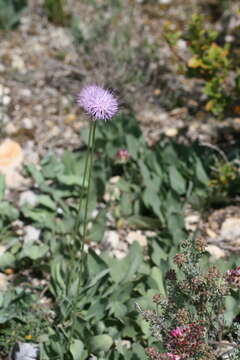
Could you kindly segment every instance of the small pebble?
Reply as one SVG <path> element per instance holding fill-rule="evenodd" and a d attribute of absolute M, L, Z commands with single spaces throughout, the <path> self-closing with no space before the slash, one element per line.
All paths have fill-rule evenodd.
<path fill-rule="evenodd" d="M 29 190 L 28 191 L 22 192 L 19 199 L 19 206 L 23 206 L 24 204 L 28 204 L 34 207 L 35 206 L 36 206 L 38 202 L 37 197 L 34 192 L 33 192 Z"/>
<path fill-rule="evenodd" d="M 28 225 L 29 226 L 26 226 L 24 230 L 25 230 L 25 234 L 23 238 L 25 244 L 30 243 L 32 243 L 38 241 L 40 236 L 41 231 L 38 229 L 32 226 Z"/>

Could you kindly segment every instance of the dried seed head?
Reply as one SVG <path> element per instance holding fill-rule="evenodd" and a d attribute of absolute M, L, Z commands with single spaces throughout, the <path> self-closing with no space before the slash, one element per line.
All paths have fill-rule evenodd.
<path fill-rule="evenodd" d="M 146 321 L 151 322 L 155 322 L 157 321 L 157 317 L 156 313 L 152 310 L 146 310 L 142 312 L 143 317 Z"/>
<path fill-rule="evenodd" d="M 174 281 L 177 279 L 175 270 L 171 269 L 168 271 L 167 272 L 165 276 L 166 281 L 167 280 Z"/>
<path fill-rule="evenodd" d="M 175 255 L 173 261 L 178 267 L 182 267 L 183 264 L 187 262 L 187 258 L 186 258 L 185 254 L 181 253 L 179 253 Z"/>
<path fill-rule="evenodd" d="M 195 247 L 198 252 L 204 252 L 207 244 L 206 238 L 205 240 L 203 237 L 200 237 L 196 239 L 195 242 Z"/>
<path fill-rule="evenodd" d="M 158 304 L 156 305 L 160 304 L 161 300 L 161 295 L 159 294 L 155 294 L 157 295 L 154 295 L 152 299 L 154 303 Z"/>
<path fill-rule="evenodd" d="M 216 279 L 220 277 L 220 273 L 218 269 L 214 266 L 212 266 L 208 268 L 208 272 L 206 276 L 207 280 L 210 281 L 216 280 Z"/>
<path fill-rule="evenodd" d="M 204 343 L 202 343 L 201 345 L 200 343 L 198 350 L 201 355 L 202 356 L 198 359 L 201 360 L 217 360 L 217 358 L 215 354 L 214 355 L 214 350 L 209 347 L 210 346 Z"/>
<path fill-rule="evenodd" d="M 159 353 L 152 347 L 149 347 L 145 349 L 145 352 L 148 357 L 153 360 L 158 359 L 158 357 Z"/>
<path fill-rule="evenodd" d="M 189 322 L 190 318 L 189 317 L 189 313 L 186 309 L 182 308 L 177 311 L 175 319 L 176 319 L 176 321 L 180 324 L 178 325 L 183 325 Z"/>

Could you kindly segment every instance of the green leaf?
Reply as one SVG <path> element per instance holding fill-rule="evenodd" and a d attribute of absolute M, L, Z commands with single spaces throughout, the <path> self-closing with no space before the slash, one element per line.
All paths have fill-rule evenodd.
<path fill-rule="evenodd" d="M 104 209 L 105 210 L 101 210 L 96 219 L 94 220 L 92 228 L 90 233 L 90 237 L 92 241 L 99 242 L 99 243 L 103 240 L 104 234 L 106 227 L 106 215 L 107 211 Z"/>
<path fill-rule="evenodd" d="M 179 160 L 177 153 L 172 143 L 168 143 L 165 147 L 164 150 L 162 147 L 158 147 L 157 151 L 158 149 L 157 156 L 162 160 L 158 161 L 161 163 L 162 162 L 166 164 L 172 165 L 173 164 L 177 164 Z"/>
<path fill-rule="evenodd" d="M 137 159 L 138 155 L 139 147 L 139 140 L 137 138 L 130 134 L 127 134 L 126 137 L 127 147 L 130 155 L 133 159 Z"/>
<path fill-rule="evenodd" d="M 157 241 L 153 240 L 151 242 L 151 246 L 152 250 L 151 257 L 152 261 L 156 264 L 155 265 L 159 266 L 161 259 L 166 260 L 168 256 L 162 248 L 158 243 Z"/>
<path fill-rule="evenodd" d="M 153 267 L 151 270 L 151 275 L 150 275 L 155 281 L 158 287 L 159 292 L 163 295 L 165 296 L 165 291 L 164 286 L 162 273 L 159 268 L 160 267 Z"/>
<path fill-rule="evenodd" d="M 186 182 L 182 175 L 180 173 L 176 168 L 175 166 L 170 166 L 169 169 L 169 175 L 171 186 L 177 193 L 181 195 L 185 193 L 186 189 Z"/>
<path fill-rule="evenodd" d="M 124 317 L 124 316 L 127 312 L 127 307 L 123 304 L 117 301 L 113 302 L 111 302 L 109 308 L 110 312 L 109 313 L 114 315 L 116 317 L 120 319 Z M 129 295 L 130 297 L 130 294 Z"/>
<path fill-rule="evenodd" d="M 209 179 L 205 171 L 201 161 L 197 156 L 195 160 L 196 171 L 196 175 L 199 181 L 205 185 L 208 185 L 209 181 Z"/>
<path fill-rule="evenodd" d="M 32 164 L 28 164 L 27 166 L 26 164 L 26 169 L 30 176 L 32 176 L 32 177 L 36 183 L 36 184 L 41 185 L 45 182 L 43 181 L 45 181 L 43 176 L 40 170 L 36 169 L 36 167 Z"/>
<path fill-rule="evenodd" d="M 155 229 L 159 230 L 161 225 L 161 223 L 158 219 L 145 216 L 138 215 L 134 215 L 132 216 L 131 216 L 127 219 L 129 226 L 134 227 L 140 229 Z"/>
<path fill-rule="evenodd" d="M 135 274 L 139 268 L 143 260 L 143 258 L 142 249 L 138 242 L 134 242 L 130 247 L 128 255 L 123 259 L 119 261 L 112 263 L 112 265 L 110 269 L 113 280 L 117 283 L 121 282 L 125 283 L 132 280 Z"/>
<path fill-rule="evenodd" d="M 162 203 L 160 197 L 160 195 L 154 192 L 152 188 L 148 186 L 144 191 L 143 194 L 143 198 L 144 204 L 148 207 L 150 207 L 159 218 L 162 223 L 163 220 L 163 215 L 161 209 Z"/>
<path fill-rule="evenodd" d="M 42 172 L 45 178 L 51 179 L 55 179 L 57 176 L 58 175 L 63 173 L 64 169 L 64 165 L 62 161 L 56 158 L 56 155 L 52 154 L 48 154 L 41 162 Z"/>
<path fill-rule="evenodd" d="M 110 268 L 109 270 L 108 268 L 103 270 L 99 273 L 91 280 L 89 285 L 87 285 L 86 289 L 87 289 L 94 286 L 95 284 L 96 286 L 96 283 L 110 272 Z"/>
<path fill-rule="evenodd" d="M 59 258 L 55 258 L 51 263 L 51 287 L 55 295 L 59 293 L 63 296 L 65 294 L 66 286 L 64 276 L 63 261 L 62 257 L 57 257 Z"/>
<path fill-rule="evenodd" d="M 132 202 L 133 204 L 132 198 L 132 194 L 130 193 L 125 193 L 127 192 L 123 193 L 122 194 L 120 198 L 120 202 L 121 210 L 122 215 L 126 217 L 130 216 L 132 213 Z"/>
<path fill-rule="evenodd" d="M 33 245 L 29 247 L 24 248 L 22 252 L 20 253 L 20 257 L 28 257 L 33 260 L 36 260 L 45 256 L 49 249 L 47 245 L 43 244 L 44 245 Z"/>
<path fill-rule="evenodd" d="M 93 318 L 95 323 L 97 323 L 103 319 L 104 320 L 106 316 L 106 307 L 107 303 L 106 300 L 98 299 L 96 302 L 92 303 L 91 304 L 91 305 L 85 316 L 85 320 L 88 321 Z M 89 301 L 91 300 L 90 298 Z"/>
<path fill-rule="evenodd" d="M 73 186 L 75 185 L 82 186 L 83 178 L 82 176 L 70 174 L 66 175 L 67 174 L 61 174 L 63 175 L 59 175 L 57 178 L 60 183 L 69 186 Z M 85 188 L 87 185 L 88 184 L 85 184 Z"/>
<path fill-rule="evenodd" d="M 99 276 L 99 274 L 103 271 L 109 270 L 108 269 L 108 267 L 106 263 L 102 260 L 100 256 L 98 256 L 91 248 L 87 257 L 87 263 L 88 271 L 90 275 L 90 277 L 92 277 L 96 275 Z"/>
<path fill-rule="evenodd" d="M 101 351 L 107 352 L 111 347 L 113 343 L 113 339 L 108 335 L 106 334 L 102 334 L 104 335 L 98 335 L 91 338 L 89 342 L 90 347 L 90 351 L 94 353 L 97 353 Z"/>
<path fill-rule="evenodd" d="M 70 346 L 70 352 L 73 358 L 73 360 L 83 360 L 84 348 L 83 342 L 78 339 L 74 339 Z"/>
<path fill-rule="evenodd" d="M 45 195 L 40 195 L 38 198 L 38 202 L 39 204 L 44 206 L 50 209 L 51 210 L 56 211 L 56 203 L 49 197 L 51 196 Z"/>
<path fill-rule="evenodd" d="M 0 204 L 0 217 L 4 217 L 12 221 L 18 219 L 19 215 L 19 214 L 18 210 L 11 205 L 8 201 L 1 201 Z"/>
<path fill-rule="evenodd" d="M 55 218 L 55 214 L 51 213 L 45 209 L 35 208 L 29 208 L 29 206 L 28 205 L 21 207 L 21 212 L 23 213 L 24 217 L 28 218 L 37 223 L 39 228 L 47 228 L 55 231 L 56 223 Z"/>
<path fill-rule="evenodd" d="M 144 349 L 141 345 L 137 344 L 133 344 L 132 349 L 133 357 L 132 355 L 131 360 L 147 360 L 147 357 Z"/>
<path fill-rule="evenodd" d="M 140 168 L 140 172 L 143 178 L 144 185 L 147 187 L 147 186 L 151 185 L 152 182 L 151 173 L 148 168 L 142 160 L 140 160 L 139 159 L 138 164 Z"/>
<path fill-rule="evenodd" d="M 1 174 L 0 175 L 0 200 L 2 200 L 5 192 L 5 176 Z"/>
<path fill-rule="evenodd" d="M 10 266 L 14 263 L 15 259 L 15 258 L 11 253 L 7 252 L 3 254 L 0 257 L 0 269 L 3 269 Z"/>
<path fill-rule="evenodd" d="M 240 309 L 239 304 L 232 296 L 228 296 L 225 298 L 225 302 L 226 310 L 224 314 L 224 319 L 226 322 L 227 326 L 231 326 L 232 322 L 235 317 L 239 312 Z"/>

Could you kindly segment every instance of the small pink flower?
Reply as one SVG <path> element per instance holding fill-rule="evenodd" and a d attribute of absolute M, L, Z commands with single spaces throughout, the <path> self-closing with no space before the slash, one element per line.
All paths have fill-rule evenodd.
<path fill-rule="evenodd" d="M 167 356 L 168 354 L 169 360 L 180 360 L 181 359 L 179 355 L 177 355 L 170 353 L 166 353 Z"/>
<path fill-rule="evenodd" d="M 240 266 L 238 266 L 235 270 L 233 269 L 227 271 L 227 274 L 230 276 L 239 276 L 240 274 Z"/>
<path fill-rule="evenodd" d="M 174 329 L 169 333 L 174 337 L 176 337 L 183 336 L 183 332 L 181 328 L 179 327 L 178 327 Z"/>
<path fill-rule="evenodd" d="M 118 110 L 118 102 L 117 100 L 110 91 L 105 89 L 100 86 L 94 85 L 90 85 L 83 88 L 79 93 L 77 101 L 78 105 L 82 107 L 93 119 L 98 120 L 109 120 L 115 115 Z"/>
<path fill-rule="evenodd" d="M 122 149 L 118 150 L 118 151 L 116 155 L 117 160 L 119 160 L 119 161 L 124 163 L 128 161 L 129 157 L 129 153 L 127 149 Z"/>
<path fill-rule="evenodd" d="M 227 271 L 227 281 L 232 285 L 238 288 L 240 288 L 240 267 L 239 265 L 236 269 L 232 269 Z"/>
<path fill-rule="evenodd" d="M 185 356 L 184 358 L 185 360 L 187 355 L 191 356 L 197 353 L 199 347 L 205 342 L 204 336 L 206 331 L 205 327 L 201 324 L 204 322 L 200 321 L 197 323 L 193 322 L 184 326 L 178 327 L 172 330 L 169 335 L 170 335 L 166 343 L 168 351 L 173 354 L 175 353 L 181 357 Z"/>

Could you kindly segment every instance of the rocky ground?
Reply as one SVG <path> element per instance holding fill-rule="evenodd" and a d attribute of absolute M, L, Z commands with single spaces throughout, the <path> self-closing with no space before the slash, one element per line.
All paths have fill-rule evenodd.
<path fill-rule="evenodd" d="M 196 99 L 187 97 L 197 83 L 170 72 L 172 53 L 168 46 L 161 38 L 161 31 L 166 18 L 175 26 L 183 26 L 190 13 L 198 6 L 208 15 L 209 20 L 215 21 L 214 1 L 164 0 L 157 2 L 129 1 L 124 12 L 113 17 L 112 27 L 122 28 L 131 24 L 130 46 L 137 51 L 142 35 L 148 39 L 148 47 L 154 44 L 154 58 L 144 61 L 145 50 L 142 46 L 142 59 L 134 61 L 129 68 L 121 67 L 120 60 L 112 59 L 112 51 L 106 51 L 106 45 L 97 44 L 88 55 L 81 44 L 75 45 L 72 31 L 67 27 L 58 26 L 49 22 L 41 1 L 29 2 L 29 6 L 23 14 L 19 27 L 14 31 L 0 33 L 1 42 L 0 55 L 0 83 L 1 123 L 0 170 L 6 174 L 9 197 L 18 199 L 29 198 L 29 184 L 20 174 L 23 163 L 32 162 L 37 165 L 42 157 L 50 151 L 61 154 L 64 149 L 75 149 L 80 146 L 79 133 L 88 120 L 76 105 L 76 96 L 83 85 L 92 82 L 106 83 L 116 89 L 123 104 L 122 111 L 134 110 L 150 145 L 154 144 L 162 133 L 170 137 L 179 136 L 184 141 L 196 138 L 205 143 L 216 143 L 219 134 L 229 142 L 240 132 L 240 119 L 236 117 L 218 122 L 197 109 Z M 215 257 L 223 257 L 226 251 L 239 250 L 239 239 L 240 209 L 236 206 L 213 211 L 204 226 L 208 237 L 211 251 Z M 105 240 L 112 245 L 112 251 L 125 253 L 129 244 L 136 238 L 144 246 L 147 234 L 129 231 L 125 243 L 120 241 L 121 235 L 114 231 L 107 231 Z M 98 22 L 98 12 L 86 2 L 76 2 L 72 0 L 68 9 L 74 9 L 74 16 L 84 19 L 82 30 L 87 40 L 88 32 L 87 23 Z M 168 110 L 163 101 L 165 97 L 173 97 L 179 88 L 185 95 L 186 102 L 183 106 Z M 143 84 L 126 76 L 126 71 L 132 72 L 131 66 L 139 69 L 147 74 L 147 79 Z M 191 212 L 186 217 L 187 226 L 191 227 L 200 221 L 199 215 Z M 186 44 L 182 42 L 177 44 L 182 57 L 187 56 Z M 194 109 L 194 117 L 189 118 L 189 109 Z M 232 129 L 233 134 L 228 132 L 229 125 Z"/>

